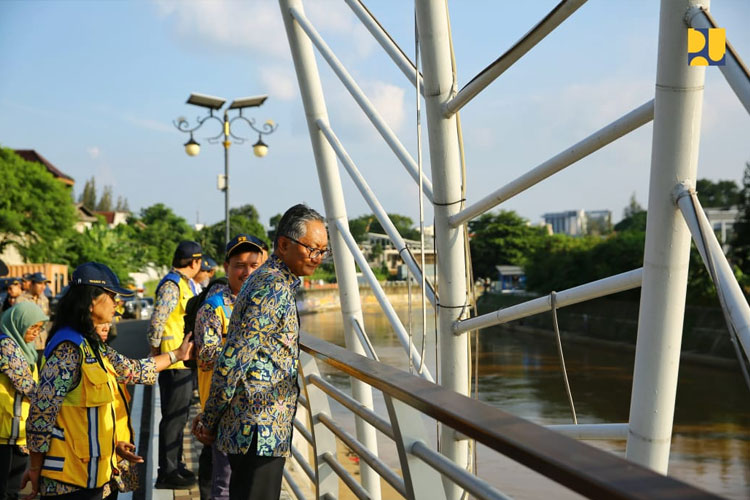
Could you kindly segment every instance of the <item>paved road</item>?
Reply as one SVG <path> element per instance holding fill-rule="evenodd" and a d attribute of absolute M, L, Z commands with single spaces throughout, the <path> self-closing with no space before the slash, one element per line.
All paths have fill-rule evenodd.
<path fill-rule="evenodd" d="M 111 342 L 111 346 L 120 353 L 130 358 L 137 359 L 147 357 L 149 352 L 146 334 L 148 324 L 148 320 L 124 320 L 116 323 L 117 334 L 116 338 Z"/>

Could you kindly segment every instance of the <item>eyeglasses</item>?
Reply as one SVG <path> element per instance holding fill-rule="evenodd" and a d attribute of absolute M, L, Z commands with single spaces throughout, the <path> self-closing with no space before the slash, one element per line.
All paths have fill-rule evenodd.
<path fill-rule="evenodd" d="M 320 258 L 325 259 L 332 255 L 331 249 L 320 249 L 314 248 L 303 243 L 287 235 L 282 235 L 292 241 L 302 246 L 308 250 L 309 254 L 309 258 L 314 259 Z"/>

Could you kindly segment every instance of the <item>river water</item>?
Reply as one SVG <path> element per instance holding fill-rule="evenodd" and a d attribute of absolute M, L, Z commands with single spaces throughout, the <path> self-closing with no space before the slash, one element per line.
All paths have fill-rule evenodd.
<path fill-rule="evenodd" d="M 714 368 L 683 362 L 680 368 L 669 475 L 727 498 L 750 499 L 750 394 L 739 371 Z M 540 424 L 572 423 L 570 407 L 565 393 L 555 341 L 552 337 L 523 334 L 499 328 L 485 329 L 480 333 L 478 398 L 484 402 Z M 628 351 L 568 343 L 563 340 L 565 360 L 579 423 L 624 423 L 628 420 L 634 355 Z M 489 450 L 479 448 L 478 474 L 514 498 L 538 498 L 551 495 L 555 498 L 577 498 L 574 494 Z M 365 327 L 382 362 L 409 371 L 408 360 L 395 334 L 379 308 L 367 308 L 364 313 Z M 302 330 L 339 345 L 345 345 L 340 311 L 302 315 Z M 425 356 L 427 366 L 435 374 L 434 316 L 428 308 Z M 381 458 L 398 469 L 395 449 L 388 439 L 380 436 L 378 442 Z M 588 441 L 587 443 L 625 457 L 625 440 Z M 321 372 L 340 388 L 349 390 L 349 379 L 319 363 Z M 414 343 L 421 349 L 421 311 L 411 310 Z M 353 432 L 352 414 L 334 403 L 333 412 L 337 419 Z M 382 398 L 375 394 L 375 410 L 387 418 Z M 396 308 L 404 324 L 408 328 L 409 309 Z M 434 423 L 429 424 L 432 434 L 436 433 Z M 384 498 L 390 497 L 384 489 Z"/>

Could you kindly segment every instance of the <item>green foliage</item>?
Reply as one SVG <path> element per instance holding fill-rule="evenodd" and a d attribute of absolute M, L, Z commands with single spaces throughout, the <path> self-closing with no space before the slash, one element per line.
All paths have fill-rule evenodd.
<path fill-rule="evenodd" d="M 739 269 L 744 276 L 750 275 L 750 162 L 747 162 L 745 168 L 743 176 L 743 187 L 740 192 L 738 205 L 739 213 L 738 218 L 733 227 L 734 231 L 733 235 L 730 241 L 730 257 L 732 261 Z"/>
<path fill-rule="evenodd" d="M 469 222 L 469 232 L 471 236 L 471 256 L 475 278 L 490 278 L 495 279 L 497 276 L 496 265 L 514 265 L 525 266 L 528 256 L 533 253 L 535 248 L 542 243 L 545 232 L 544 228 L 531 226 L 527 221 L 511 211 L 501 211 L 497 213 L 487 213 Z"/>
<path fill-rule="evenodd" d="M 135 218 L 130 218 L 127 224 L 134 229 L 133 238 L 144 251 L 144 261 L 162 266 L 170 266 L 174 255 L 175 249 L 181 240 L 195 240 L 195 231 L 190 227 L 185 219 L 175 214 L 161 202 L 141 210 L 139 219 Z"/>
<path fill-rule="evenodd" d="M 122 224 L 110 229 L 106 224 L 99 222 L 82 233 L 74 232 L 68 246 L 66 258 L 67 263 L 73 268 L 86 262 L 93 261 L 102 263 L 110 267 L 118 276 L 121 281 L 127 279 L 129 273 L 142 268 L 146 261 L 147 250 L 136 241 L 136 229 L 132 226 Z"/>
<path fill-rule="evenodd" d="M 738 205 L 741 200 L 741 194 L 739 188 L 735 182 L 730 180 L 721 180 L 716 182 L 706 179 L 699 179 L 696 184 L 696 189 L 701 205 L 705 208 L 727 208 Z"/>
<path fill-rule="evenodd" d="M 9 148 L 0 148 L 0 176 L 3 180 L 0 184 L 0 250 L 11 244 L 16 245 L 24 258 L 31 262 L 50 262 L 59 261 L 65 247 L 67 238 L 72 232 L 75 219 L 75 214 L 69 189 L 52 175 L 40 164 L 24 160 Z"/>
<path fill-rule="evenodd" d="M 92 211 L 96 209 L 97 201 L 97 195 L 96 190 L 95 179 L 93 176 L 85 182 L 84 188 L 82 192 L 79 197 L 78 201 L 83 204 L 83 206 Z"/>
<path fill-rule="evenodd" d="M 387 234 L 374 214 L 366 214 L 349 220 L 349 226 L 352 235 L 357 242 L 367 241 L 367 232 L 382 234 Z M 420 236 L 419 230 L 413 227 L 414 223 L 410 217 L 398 214 L 388 214 L 389 218 L 400 234 L 404 239 L 418 240 Z"/>
<path fill-rule="evenodd" d="M 634 192 L 631 196 L 629 204 L 624 210 L 623 215 L 623 219 L 614 226 L 614 230 L 618 232 L 632 231 L 637 232 L 645 232 L 646 228 L 647 212 L 637 201 Z"/>
<path fill-rule="evenodd" d="M 96 207 L 96 210 L 104 212 L 112 211 L 113 207 L 113 203 L 112 199 L 113 195 L 111 186 L 105 186 L 101 197 Z"/>
<path fill-rule="evenodd" d="M 322 280 L 327 283 L 336 283 L 337 281 L 335 271 L 335 267 L 332 261 L 330 262 L 324 262 L 320 264 L 314 273 L 310 278 L 312 280 Z"/>
<path fill-rule="evenodd" d="M 240 207 L 230 209 L 230 238 L 242 233 L 255 236 L 265 241 L 271 247 L 269 239 L 263 226 L 259 220 L 258 213 L 254 206 L 249 203 Z M 201 245 L 205 253 L 213 257 L 219 262 L 223 260 L 226 246 L 225 221 L 221 220 L 215 224 L 204 228 L 198 233 L 197 240 Z"/>
<path fill-rule="evenodd" d="M 270 218 L 269 223 L 270 228 L 268 232 L 268 237 L 270 242 L 274 242 L 277 227 L 283 215 L 279 213 Z"/>

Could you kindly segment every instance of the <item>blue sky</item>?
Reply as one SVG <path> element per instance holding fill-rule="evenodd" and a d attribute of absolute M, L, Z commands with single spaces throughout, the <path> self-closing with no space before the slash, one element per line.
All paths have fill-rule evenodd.
<path fill-rule="evenodd" d="M 4 1 L 0 2 L 0 143 L 7 148 L 33 148 L 76 179 L 76 193 L 93 174 L 99 187 L 112 184 L 115 196 L 126 196 L 133 211 L 161 201 L 191 222 L 213 223 L 223 218 L 224 195 L 216 189 L 216 175 L 223 172 L 223 147 L 208 144 L 205 138 L 219 133 L 218 125 L 206 125 L 195 137 L 203 146 L 199 157 L 186 157 L 182 145 L 188 138 L 173 127 L 171 121 L 182 114 L 194 122 L 203 110 L 184 104 L 191 91 L 233 98 L 268 93 L 268 102 L 251 114 L 261 123 L 270 118 L 279 124 L 278 131 L 265 139 L 270 148 L 267 158 L 255 159 L 248 144 L 230 147 L 231 206 L 254 203 L 265 225 L 270 217 L 301 201 L 323 210 L 304 116 L 278 6 L 276 1 Z M 642 0 L 591 0 L 461 111 L 467 158 L 467 199 L 472 203 L 653 97 L 659 2 Z M 544 212 L 577 209 L 611 209 L 617 222 L 632 193 L 646 206 L 652 129 L 649 124 L 502 205 L 537 223 Z M 341 1 L 305 1 L 308 15 L 416 159 L 415 90 Z M 416 186 L 321 58 L 318 62 L 333 127 L 387 210 L 418 218 Z M 460 87 L 503 52 L 556 5 L 556 0 L 523 1 L 449 1 Z M 698 177 L 741 181 L 745 161 L 750 161 L 750 118 L 716 68 L 707 70 Z M 711 11 L 745 61 L 750 60 L 750 2 L 743 0 L 713 0 Z M 414 51 L 412 2 L 369 0 L 368 6 L 412 59 Z M 348 212 L 351 217 L 370 212 L 342 170 Z M 423 144 L 426 171 L 430 172 L 426 138 Z M 236 133 L 252 136 L 241 124 Z"/>

